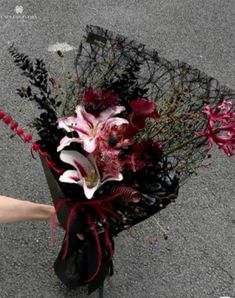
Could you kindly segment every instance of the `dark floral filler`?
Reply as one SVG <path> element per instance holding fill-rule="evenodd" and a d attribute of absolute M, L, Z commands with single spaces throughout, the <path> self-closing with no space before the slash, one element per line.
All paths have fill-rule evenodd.
<path fill-rule="evenodd" d="M 32 62 L 27 56 L 19 53 L 13 45 L 9 50 L 16 64 L 29 79 L 31 85 L 16 90 L 22 99 L 36 102 L 40 112 L 33 121 L 33 125 L 37 130 L 40 140 L 32 141 L 32 134 L 28 134 L 0 108 L 0 118 L 25 142 L 31 144 L 32 154 L 38 152 L 41 158 L 59 221 L 65 230 L 65 235 L 60 252 L 54 264 L 55 272 L 64 284 L 72 288 L 88 284 L 90 293 L 102 285 L 106 276 L 113 274 L 114 237 L 120 232 L 133 226 L 163 209 L 177 198 L 180 182 L 196 171 L 199 162 L 208 155 L 209 148 L 215 143 L 230 157 L 235 151 L 235 118 L 233 92 L 213 79 L 183 63 L 176 61 L 170 62 L 158 56 L 157 52 L 145 50 L 145 46 L 98 27 L 87 26 L 87 35 L 81 43 L 76 60 L 76 76 L 69 79 L 63 92 L 60 82 L 49 74 L 43 61 Z M 64 59 L 64 54 L 58 51 L 59 58 Z"/>

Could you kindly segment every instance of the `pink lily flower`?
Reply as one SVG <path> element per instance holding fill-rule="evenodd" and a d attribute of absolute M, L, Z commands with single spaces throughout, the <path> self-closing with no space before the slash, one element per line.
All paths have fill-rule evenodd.
<path fill-rule="evenodd" d="M 70 151 L 63 150 L 60 154 L 60 159 L 64 162 L 71 165 L 76 169 L 72 170 L 67 170 L 60 176 L 59 181 L 67 183 L 75 183 L 83 187 L 84 193 L 87 199 L 91 199 L 98 188 L 106 182 L 113 180 L 120 181 L 124 178 L 121 173 L 117 173 L 115 176 L 105 175 L 101 177 L 94 158 L 92 154 L 90 154 L 86 157 L 79 152 L 70 150 Z"/>
<path fill-rule="evenodd" d="M 116 106 L 108 108 L 102 112 L 96 117 L 92 114 L 86 112 L 84 107 L 79 105 L 76 109 L 76 117 L 73 116 L 69 117 L 65 117 L 58 120 L 58 127 L 64 129 L 68 132 L 78 132 L 78 138 L 70 138 L 66 136 L 61 140 L 60 144 L 57 149 L 57 151 L 60 151 L 71 143 L 74 142 L 78 142 L 82 144 L 83 148 L 86 152 L 91 153 L 96 149 L 97 143 L 97 139 L 104 129 L 108 126 L 111 128 L 114 126 L 119 126 L 123 124 L 129 124 L 128 120 L 124 119 L 125 118 L 114 117 L 115 115 L 120 113 L 126 109 L 122 106 Z"/>

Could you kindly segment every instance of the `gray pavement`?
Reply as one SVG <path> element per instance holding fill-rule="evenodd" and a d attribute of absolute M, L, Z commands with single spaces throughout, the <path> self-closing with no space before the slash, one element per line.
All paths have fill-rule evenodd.
<path fill-rule="evenodd" d="M 28 105 L 21 106 L 21 113 L 15 90 L 23 81 L 6 50 L 13 41 L 24 52 L 34 57 L 43 57 L 58 71 L 56 56 L 48 50 L 48 46 L 60 42 L 65 42 L 72 46 L 77 47 L 81 39 L 85 25 L 90 23 L 104 27 L 138 40 L 159 51 L 160 55 L 170 59 L 180 59 L 199 68 L 220 81 L 235 89 L 235 50 L 235 0 L 150 0 L 146 1 L 94 0 L 57 0 L 44 1 L 14 0 L 8 1 L 0 0 L 0 104 L 25 126 L 30 117 L 31 109 Z M 112 298 L 127 297 L 146 298 L 200 298 L 235 297 L 234 278 L 235 271 L 234 240 L 235 158 L 225 158 L 222 152 L 214 151 L 210 168 L 203 168 L 182 187 L 177 202 L 155 216 L 162 226 L 169 228 L 169 238 L 166 242 L 158 231 L 156 223 L 152 217 L 134 229 L 136 235 L 133 239 L 128 233 L 124 233 L 116 239 L 115 276 L 106 282 L 105 297 Z M 23 298 L 86 297 L 83 290 L 69 291 L 60 283 L 54 274 L 52 267 L 63 233 L 59 232 L 56 246 L 52 249 L 49 225 L 45 223 L 23 223 L 19 224 L 0 225 L 0 298 L 25 297 Z M 39 160 L 33 161 L 26 146 L 17 141 L 8 138 L 8 131 L 4 125 L 0 123 L 0 194 L 42 202 L 50 202 L 50 198 Z M 76 51 L 71 51 L 67 55 L 71 64 Z M 15 15 L 35 16 L 33 18 L 17 19 Z M 23 12 L 19 9 L 15 11 L 15 6 L 23 6 Z M 98 296 L 92 293 L 91 298 Z"/>

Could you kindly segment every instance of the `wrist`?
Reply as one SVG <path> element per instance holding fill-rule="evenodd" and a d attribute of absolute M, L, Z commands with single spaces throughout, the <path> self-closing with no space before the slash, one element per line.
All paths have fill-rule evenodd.
<path fill-rule="evenodd" d="M 34 215 L 36 215 L 35 219 L 42 220 L 48 220 L 48 221 L 50 220 L 52 215 L 54 211 L 54 207 L 49 205 L 42 204 L 38 204 L 38 212 Z"/>

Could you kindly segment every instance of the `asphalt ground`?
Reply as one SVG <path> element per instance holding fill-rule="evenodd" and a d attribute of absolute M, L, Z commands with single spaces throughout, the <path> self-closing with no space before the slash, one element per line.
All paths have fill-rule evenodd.
<path fill-rule="evenodd" d="M 137 40 L 159 51 L 160 55 L 170 59 L 180 59 L 198 68 L 234 89 L 235 85 L 235 53 L 234 49 L 235 37 L 235 0 L 156 0 L 140 1 L 77 0 L 6 1 L 0 0 L 0 104 L 24 126 L 32 115 L 31 107 L 27 104 L 21 106 L 14 90 L 24 82 L 6 50 L 13 41 L 20 50 L 34 57 L 43 57 L 51 66 L 51 71 L 59 72 L 59 63 L 55 54 L 48 51 L 48 47 L 57 43 L 66 43 L 76 48 L 79 44 L 87 24 L 98 25 Z M 132 237 L 126 232 L 121 234 L 116 241 L 116 251 L 114 259 L 115 275 L 105 283 L 105 297 L 114 298 L 125 297 L 152 298 L 200 298 L 235 297 L 234 273 L 235 275 L 234 240 L 235 158 L 225 158 L 223 153 L 214 149 L 210 168 L 201 168 L 197 176 L 191 178 L 181 189 L 177 202 L 133 229 Z M 35 223 L 7 224 L 0 226 L 0 297 L 44 298 L 65 297 L 86 297 L 85 290 L 68 291 L 58 280 L 53 271 L 52 265 L 57 254 L 63 233 L 59 230 L 57 244 L 51 248 L 51 236 L 49 223 Z M 0 134 L 0 194 L 40 202 L 50 202 L 50 196 L 39 160 L 32 160 L 28 147 L 14 139 L 10 139 L 8 129 L 1 123 Z M 156 220 L 168 231 L 169 236 L 166 242 L 157 228 Z M 72 67 L 75 50 L 66 53 L 68 67 Z M 89 297 L 98 297 L 96 292 Z"/>

